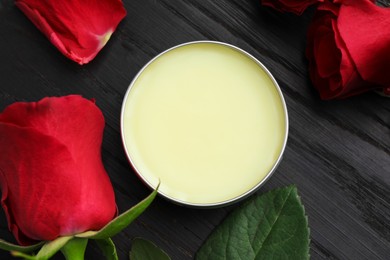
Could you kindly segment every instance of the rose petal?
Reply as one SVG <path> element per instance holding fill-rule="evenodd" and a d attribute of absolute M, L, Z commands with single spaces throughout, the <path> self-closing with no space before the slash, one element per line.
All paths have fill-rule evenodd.
<path fill-rule="evenodd" d="M 321 31 L 321 26 L 318 30 L 320 35 L 315 40 L 314 47 L 314 51 L 315 59 L 322 61 L 316 65 L 317 67 L 319 75 L 324 78 L 329 77 L 339 72 L 338 70 L 341 58 L 341 54 L 339 49 L 337 48 L 335 44 L 330 44 L 328 43 L 334 41 L 334 36 L 335 38 L 333 31 L 329 27 L 323 26 Z"/>
<path fill-rule="evenodd" d="M 29 127 L 47 135 L 55 137 L 60 143 L 67 144 L 73 144 L 68 148 L 73 156 L 80 154 L 79 150 L 94 143 L 97 148 L 95 152 L 100 151 L 101 137 L 101 132 L 104 127 L 104 118 L 101 112 L 92 101 L 87 100 L 78 95 L 71 95 L 64 97 L 58 97 L 45 98 L 38 102 L 20 102 L 13 104 L 6 108 L 4 112 L 0 115 L 0 122 L 8 122 L 23 127 Z"/>
<path fill-rule="evenodd" d="M 119 23 L 126 14 L 126 12 L 120 0 L 99 0 L 87 1 L 69 0 L 65 1 L 49 0 L 45 1 L 39 0 L 15 0 L 16 6 L 25 13 L 25 14 L 46 36 L 64 55 L 80 64 L 85 64 L 92 60 L 107 42 Z"/>
<path fill-rule="evenodd" d="M 364 80 L 386 87 L 390 85 L 390 78 L 388 74 L 390 66 L 390 9 L 377 6 L 368 0 L 362 0 L 358 1 L 354 0 L 344 0 L 339 12 L 338 23 L 338 28 L 341 36 L 360 74 Z"/>
<path fill-rule="evenodd" d="M 3 174 L 1 179 L 2 189 L 4 191 L 6 185 L 8 193 L 2 196 L 2 203 L 6 205 L 10 228 L 19 242 L 24 244 L 29 240 L 52 240 L 61 233 L 60 228 L 65 221 L 61 216 L 63 212 L 67 212 L 74 202 L 75 205 L 80 203 L 80 198 L 76 195 L 81 192 L 74 189 L 79 189 L 80 185 L 71 180 L 67 171 L 78 171 L 76 168 L 71 156 L 66 147 L 60 144 L 54 139 L 39 133 L 33 129 L 23 128 L 13 125 L 1 123 L 0 128 L 1 137 L 0 138 L 0 151 L 3 156 L 0 162 L 0 168 Z M 70 193 L 65 192 L 62 188 L 66 189 L 73 189 L 74 191 Z M 44 236 L 37 236 L 37 234 L 44 234 Z M 62 189 L 58 189 L 60 184 Z M 9 174 L 12 172 L 18 174 Z M 40 162 L 38 166 L 36 162 Z"/>

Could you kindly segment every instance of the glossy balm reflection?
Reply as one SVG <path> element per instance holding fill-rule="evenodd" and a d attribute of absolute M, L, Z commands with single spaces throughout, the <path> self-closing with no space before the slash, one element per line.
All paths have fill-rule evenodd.
<path fill-rule="evenodd" d="M 214 42 L 195 42 L 176 47 L 158 56 L 147 65 L 137 76 L 127 92 L 122 109 L 122 132 L 125 149 L 133 166 L 143 180 L 154 189 L 161 179 L 159 193 L 179 203 L 198 206 L 214 206 L 224 204 L 246 195 L 258 187 L 270 174 L 276 166 L 284 149 L 287 136 L 287 115 L 283 98 L 276 83 L 262 65 L 252 57 L 233 46 Z"/>

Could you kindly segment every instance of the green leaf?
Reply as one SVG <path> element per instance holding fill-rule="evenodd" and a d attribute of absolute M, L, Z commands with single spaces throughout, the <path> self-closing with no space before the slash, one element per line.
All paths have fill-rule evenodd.
<path fill-rule="evenodd" d="M 82 233 L 76 235 L 76 237 L 82 238 L 99 239 L 106 239 L 111 237 L 115 235 L 121 231 L 125 228 L 140 215 L 147 209 L 157 195 L 158 186 L 149 196 L 139 203 L 114 219 L 99 231 L 89 231 Z"/>
<path fill-rule="evenodd" d="M 156 246 L 156 245 L 149 241 L 141 238 L 135 238 L 132 242 L 132 248 L 130 252 L 130 260 L 170 260 L 170 257 L 162 250 Z"/>
<path fill-rule="evenodd" d="M 60 237 L 43 245 L 43 246 L 40 250 L 36 256 L 36 259 L 48 259 L 54 255 L 56 253 L 67 243 L 74 237 L 72 236 L 63 236 L 65 237 Z"/>
<path fill-rule="evenodd" d="M 55 254 L 63 247 L 72 239 L 73 239 L 73 236 L 67 236 L 65 237 L 60 237 L 52 241 L 46 242 L 39 251 L 37 255 L 28 255 L 18 251 L 11 251 L 12 255 L 17 257 L 21 257 L 25 259 L 34 260 L 46 260 L 50 258 Z"/>
<path fill-rule="evenodd" d="M 94 240 L 97 244 L 103 253 L 107 260 L 118 260 L 117 252 L 116 249 L 115 245 L 111 239 L 109 238 L 107 239 L 100 239 Z"/>
<path fill-rule="evenodd" d="M 27 253 L 36 250 L 42 246 L 45 242 L 42 241 L 42 242 L 29 246 L 22 246 L 13 244 L 1 239 L 0 240 L 0 249 L 8 251 L 15 251 Z"/>
<path fill-rule="evenodd" d="M 228 259 L 247 259 L 245 260 L 260 259 L 309 259 L 309 230 L 306 216 L 295 186 L 290 186 L 285 188 L 274 190 L 263 195 L 258 195 L 235 210 L 216 228 L 199 250 L 196 255 L 196 260 L 213 259 L 211 260 Z"/>
<path fill-rule="evenodd" d="M 67 260 L 84 260 L 84 256 L 86 248 L 88 243 L 88 239 L 82 238 L 75 238 L 66 243 L 61 249 L 61 251 Z"/>

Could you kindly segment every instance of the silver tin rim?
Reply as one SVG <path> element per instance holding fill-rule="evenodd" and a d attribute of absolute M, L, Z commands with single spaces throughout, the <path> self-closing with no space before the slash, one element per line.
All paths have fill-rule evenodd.
<path fill-rule="evenodd" d="M 252 55 L 238 47 L 227 43 L 216 41 L 203 40 L 199 41 L 193 41 L 180 44 L 170 48 L 162 52 L 153 58 L 145 65 L 142 68 L 136 75 L 131 82 L 126 92 L 122 103 L 120 123 L 122 143 L 127 157 L 132 167 L 135 171 L 140 179 L 151 189 L 157 188 L 151 184 L 141 173 L 137 168 L 130 155 L 126 146 L 124 135 L 124 110 L 128 96 L 135 82 L 147 67 L 157 59 L 166 53 L 178 48 L 189 45 L 204 43 L 221 45 L 237 51 L 245 55 L 257 63 L 262 70 L 266 72 L 266 73 L 273 83 L 277 90 L 283 107 L 285 120 L 285 133 L 282 147 L 279 156 L 271 169 L 265 177 L 251 189 L 244 193 L 236 197 L 224 201 L 213 203 L 192 203 L 176 199 L 162 192 L 158 191 L 158 194 L 172 202 L 184 206 L 203 208 L 211 208 L 227 206 L 242 200 L 253 194 L 255 192 L 266 183 L 276 170 L 280 163 L 284 153 L 287 142 L 289 129 L 289 121 L 286 103 L 279 85 L 268 69 L 256 58 Z"/>

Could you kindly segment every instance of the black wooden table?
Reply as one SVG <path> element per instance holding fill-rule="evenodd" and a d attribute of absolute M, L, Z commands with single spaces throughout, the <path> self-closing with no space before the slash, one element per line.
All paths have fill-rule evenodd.
<path fill-rule="evenodd" d="M 180 43 L 197 40 L 217 40 L 235 45 L 251 53 L 268 67 L 279 83 L 286 100 L 289 114 L 290 126 L 289 140 L 281 165 L 269 181 L 260 189 L 260 193 L 290 184 L 296 184 L 303 201 L 308 216 L 311 233 L 311 259 L 390 259 L 390 100 L 372 92 L 340 101 L 321 101 L 309 80 L 306 60 L 304 56 L 306 30 L 314 10 L 310 9 L 301 17 L 277 12 L 259 5 L 256 0 L 247 1 L 231 0 L 214 1 L 210 0 L 177 1 L 163 0 L 125 0 L 124 4 L 128 13 L 107 45 L 95 59 L 87 65 L 81 66 L 65 58 L 14 5 L 12 0 L 0 0 L 0 111 L 15 101 L 35 101 L 47 96 L 60 96 L 70 94 L 80 94 L 88 98 L 95 98 L 105 116 L 106 124 L 103 145 L 103 160 L 115 189 L 118 207 L 121 213 L 151 193 L 139 180 L 129 165 L 122 147 L 120 131 L 120 111 L 123 97 L 130 82 L 142 66 L 160 52 Z M 213 229 L 237 205 L 221 208 L 204 210 L 181 207 L 158 198 L 148 210 L 135 222 L 114 238 L 120 259 L 127 259 L 133 237 L 145 237 L 162 248 L 174 259 L 191 259 Z M 13 240 L 7 228 L 5 216 L 1 213 L 0 237 Z M 91 244 L 87 251 L 87 259 L 101 259 L 99 249 Z M 11 258 L 7 252 L 0 252 L 1 259 Z"/>

